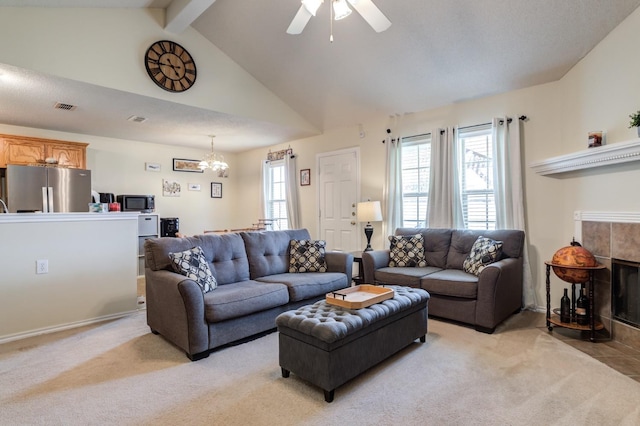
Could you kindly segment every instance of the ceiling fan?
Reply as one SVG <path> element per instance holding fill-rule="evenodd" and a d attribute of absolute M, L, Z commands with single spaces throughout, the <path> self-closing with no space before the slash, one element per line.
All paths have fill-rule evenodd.
<path fill-rule="evenodd" d="M 334 19 L 339 20 L 348 16 L 351 12 L 348 3 L 359 13 L 376 32 L 382 32 L 389 28 L 392 24 L 389 20 L 371 0 L 330 0 L 332 4 L 334 13 Z M 287 34 L 300 34 L 304 29 L 311 17 L 316 15 L 318 9 L 325 0 L 301 0 L 302 4 L 287 30 Z"/>

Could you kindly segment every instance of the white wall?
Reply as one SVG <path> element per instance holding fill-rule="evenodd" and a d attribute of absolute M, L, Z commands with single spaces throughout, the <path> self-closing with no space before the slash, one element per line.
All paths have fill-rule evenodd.
<path fill-rule="evenodd" d="M 164 31 L 164 12 L 160 9 L 74 8 L 19 8 L 3 7 L 0 16 L 0 40 L 4 40 L 0 54 L 0 62 L 61 77 L 183 104 L 307 130 L 315 131 L 311 125 L 195 30 L 190 27 L 179 35 Z M 194 57 L 198 68 L 197 88 L 178 94 L 160 90 L 148 77 L 143 61 L 145 51 L 154 41 L 171 39 L 185 47 Z"/>
<path fill-rule="evenodd" d="M 138 219 L 136 214 L 114 216 L 110 214 L 53 214 L 0 215 L 0 234 L 2 239 L 0 248 L 0 341 L 9 340 L 27 333 L 37 333 L 50 329 L 102 318 L 107 318 L 135 311 L 137 307 L 137 239 Z M 36 274 L 36 260 L 47 259 L 49 270 L 48 274 Z"/>

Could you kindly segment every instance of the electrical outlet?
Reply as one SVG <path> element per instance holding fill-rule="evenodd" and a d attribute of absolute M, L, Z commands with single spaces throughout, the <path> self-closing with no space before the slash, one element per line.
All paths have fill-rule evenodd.
<path fill-rule="evenodd" d="M 44 259 L 42 260 L 37 260 L 36 263 L 36 274 L 47 274 L 48 272 L 48 260 Z"/>

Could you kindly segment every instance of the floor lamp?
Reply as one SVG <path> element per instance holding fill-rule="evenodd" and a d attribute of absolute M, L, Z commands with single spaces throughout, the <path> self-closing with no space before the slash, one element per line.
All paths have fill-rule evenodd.
<path fill-rule="evenodd" d="M 367 239 L 367 245 L 364 251 L 371 251 L 373 250 L 370 243 L 373 232 L 373 228 L 370 222 L 378 222 L 383 220 L 381 209 L 380 201 L 369 201 L 367 202 L 360 202 L 357 206 L 357 216 L 358 222 L 365 222 L 367 223 L 363 229 Z"/>

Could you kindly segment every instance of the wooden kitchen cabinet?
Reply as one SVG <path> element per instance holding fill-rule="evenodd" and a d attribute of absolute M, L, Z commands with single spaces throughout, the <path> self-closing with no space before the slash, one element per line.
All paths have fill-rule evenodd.
<path fill-rule="evenodd" d="M 46 158 L 53 158 L 58 161 L 58 165 L 73 168 L 86 169 L 86 151 L 87 143 L 71 142 L 30 137 L 6 135 L 0 135 L 0 167 L 6 167 L 7 164 L 29 165 L 40 164 L 44 164 Z"/>

